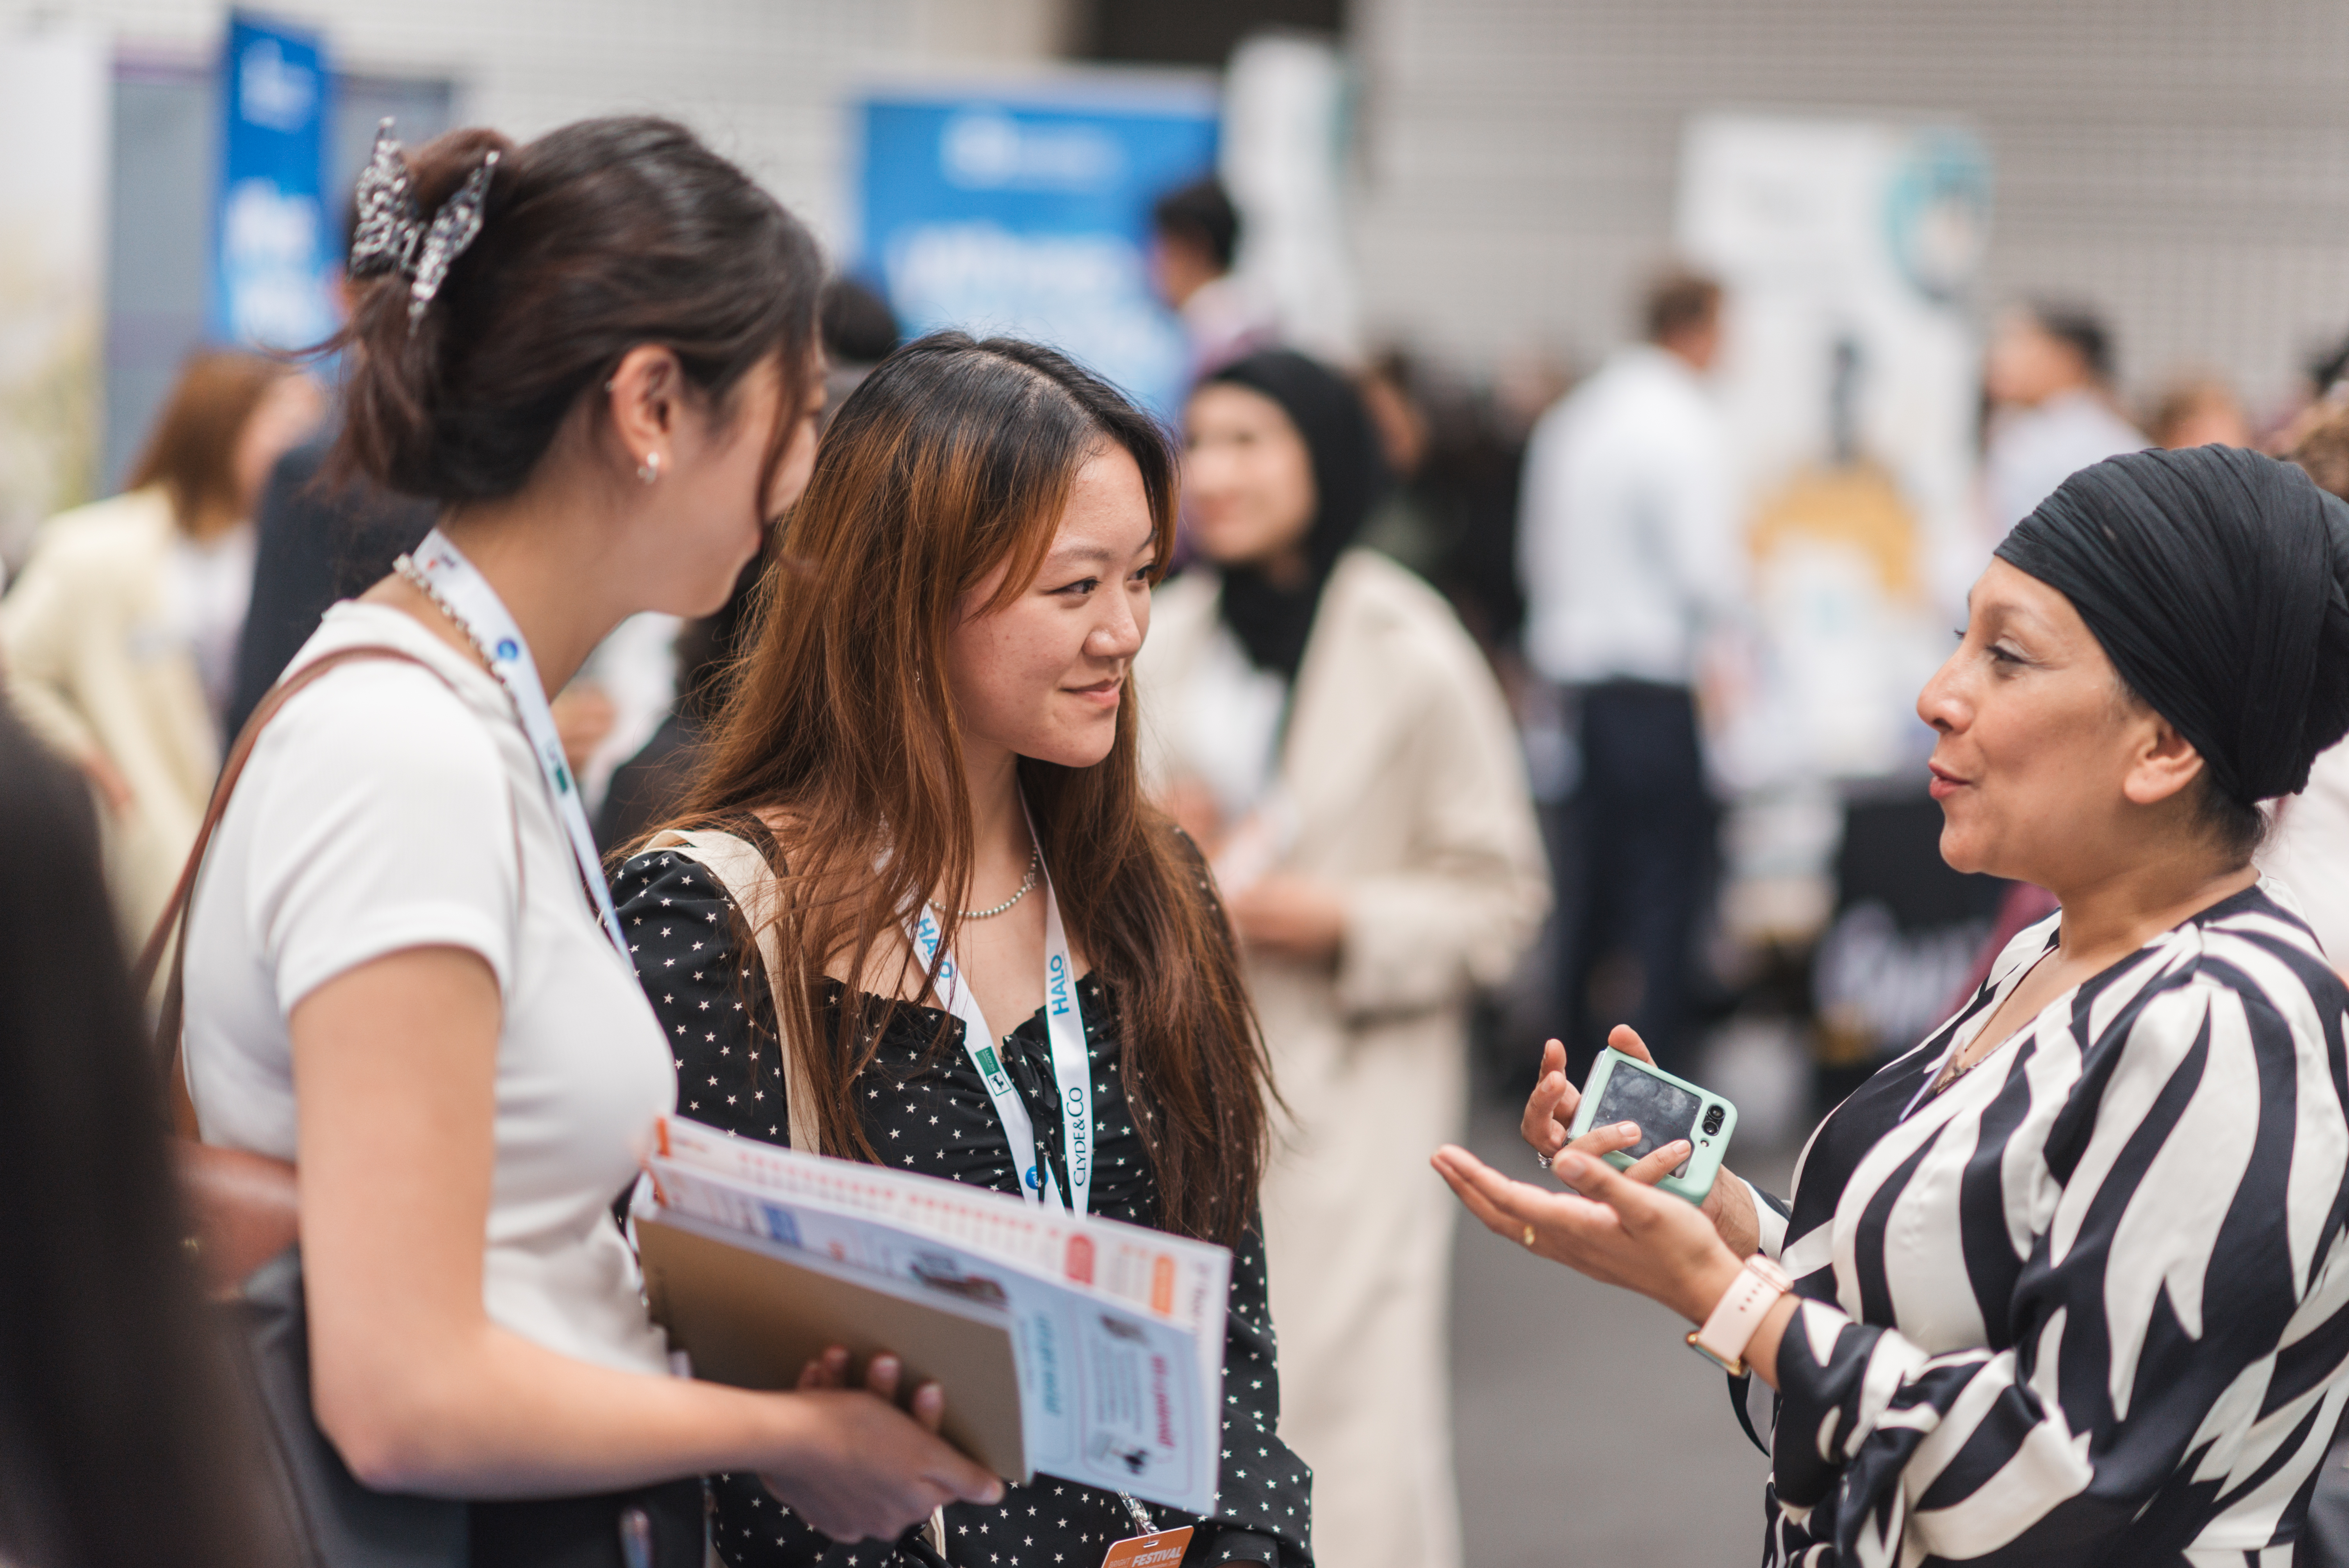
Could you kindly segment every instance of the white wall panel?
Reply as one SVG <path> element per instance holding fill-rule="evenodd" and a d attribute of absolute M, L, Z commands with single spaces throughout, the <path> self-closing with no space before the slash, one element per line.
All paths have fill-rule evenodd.
<path fill-rule="evenodd" d="M 460 118 L 524 138 L 587 114 L 651 110 L 681 119 L 761 178 L 830 241 L 843 233 L 844 99 L 863 79 L 950 57 L 957 63 L 1043 59 L 1057 44 L 1064 9 L 1059 0 L 285 0 L 269 12 L 324 31 L 338 68 L 447 77 L 460 86 Z M 216 47 L 226 7 L 213 0 L 0 0 L 0 31 L 56 15 L 93 20 L 132 49 L 206 53 Z"/>

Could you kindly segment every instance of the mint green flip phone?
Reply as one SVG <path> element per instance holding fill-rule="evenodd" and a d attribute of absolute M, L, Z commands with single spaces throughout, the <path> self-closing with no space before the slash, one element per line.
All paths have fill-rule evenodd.
<path fill-rule="evenodd" d="M 1629 1120 L 1640 1127 L 1640 1140 L 1629 1148 L 1602 1157 L 1621 1171 L 1659 1147 L 1684 1138 L 1692 1145 L 1692 1156 L 1657 1185 L 1692 1203 L 1701 1203 L 1711 1191 L 1736 1125 L 1737 1109 L 1728 1100 L 1610 1047 L 1602 1051 L 1588 1081 L 1568 1135 L 1570 1142 L 1597 1126 Z"/>

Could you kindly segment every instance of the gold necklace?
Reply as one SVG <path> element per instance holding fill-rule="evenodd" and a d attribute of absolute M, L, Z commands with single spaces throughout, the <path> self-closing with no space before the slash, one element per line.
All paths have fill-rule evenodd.
<path fill-rule="evenodd" d="M 1938 1096 L 1962 1077 L 2002 1050 L 2029 1026 L 2029 1019 L 2011 1030 L 1995 1045 L 1972 1062 L 1961 1064 L 1964 1050 L 1955 1052 L 1942 1069 L 1929 1094 Z M 2031 975 L 2055 949 L 2051 947 L 2040 954 L 2016 981 L 2014 988 L 2000 1000 L 1993 1011 L 2002 1010 L 2005 1004 L 2028 980 Z"/>

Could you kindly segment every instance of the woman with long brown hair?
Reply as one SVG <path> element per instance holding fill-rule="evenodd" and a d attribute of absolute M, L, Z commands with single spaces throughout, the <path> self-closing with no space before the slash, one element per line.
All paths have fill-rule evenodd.
<path fill-rule="evenodd" d="M 1054 352 L 1021 343 L 939 334 L 887 359 L 837 409 L 683 820 L 756 847 L 764 894 L 754 930 L 701 860 L 711 841 L 660 835 L 617 873 L 621 921 L 679 1068 L 679 1112 L 740 1134 L 1027 1195 L 1232 1246 L 1221 1508 L 1194 1536 L 1191 1562 L 1309 1563 L 1308 1472 L 1275 1437 L 1278 1398 L 1256 1200 L 1268 1143 L 1266 1063 L 1226 924 L 1195 850 L 1141 795 L 1129 678 L 1173 536 L 1174 467 L 1163 432 L 1116 392 Z M 948 1506 L 943 1542 L 956 1563 L 1090 1565 L 1139 1526 L 1128 1503 L 1092 1488 L 1043 1476 L 991 1506 Z M 719 1480 L 715 1538 L 736 1565 L 849 1562 L 747 1476 Z M 1071 975 L 1076 1006 L 1045 1011 L 1049 982 Z"/>
<path fill-rule="evenodd" d="M 205 350 L 186 361 L 121 494 L 58 516 L 45 524 L 23 576 L 0 608 L 0 660 L 9 695 L 34 733 L 88 778 L 99 802 L 109 886 L 121 932 L 133 945 L 143 939 L 164 904 L 193 839 L 228 738 L 222 729 L 254 568 L 256 504 L 275 460 L 317 421 L 321 394 L 310 378 L 280 361 L 237 350 Z"/>

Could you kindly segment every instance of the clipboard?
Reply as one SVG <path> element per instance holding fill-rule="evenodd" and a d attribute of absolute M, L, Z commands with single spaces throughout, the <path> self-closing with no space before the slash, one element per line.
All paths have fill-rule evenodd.
<path fill-rule="evenodd" d="M 803 1365 L 834 1345 L 845 1347 L 858 1362 L 885 1350 L 901 1358 L 906 1388 L 935 1380 L 947 1396 L 941 1435 L 957 1449 L 1010 1481 L 1030 1480 L 1021 1413 L 1021 1391 L 1011 1315 L 986 1302 L 885 1280 L 811 1253 L 667 1211 L 638 1214 L 635 1228 L 651 1315 L 690 1357 L 694 1376 L 748 1389 L 794 1389 Z"/>

